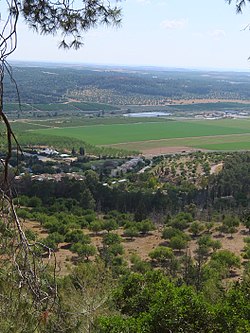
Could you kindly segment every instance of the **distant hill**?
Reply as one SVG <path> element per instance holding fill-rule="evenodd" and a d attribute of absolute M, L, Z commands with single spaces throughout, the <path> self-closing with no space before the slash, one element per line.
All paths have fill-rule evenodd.
<path fill-rule="evenodd" d="M 17 63 L 13 65 L 13 76 L 16 81 L 20 97 L 23 103 L 37 103 L 42 104 L 46 103 L 65 102 L 73 98 L 77 100 L 82 101 L 120 105 L 132 104 L 136 105 L 163 103 L 170 99 L 197 99 L 201 98 L 212 99 L 216 98 L 221 99 L 250 99 L 250 78 L 249 73 L 189 70 L 181 69 L 168 69 L 149 67 L 136 68 L 138 67 L 98 66 L 92 67 L 89 65 L 50 64 L 30 63 Z M 5 93 L 4 97 L 6 102 L 17 102 L 17 92 L 15 86 L 6 76 L 5 81 Z"/>

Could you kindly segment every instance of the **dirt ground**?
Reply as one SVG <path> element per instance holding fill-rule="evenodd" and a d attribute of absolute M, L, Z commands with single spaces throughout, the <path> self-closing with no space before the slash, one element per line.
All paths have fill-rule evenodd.
<path fill-rule="evenodd" d="M 134 238 L 131 240 L 123 236 L 123 229 L 120 228 L 114 232 L 120 235 L 123 239 L 122 244 L 124 247 L 126 260 L 130 260 L 132 254 L 136 254 L 141 257 L 141 259 L 148 261 L 150 260 L 148 255 L 152 250 L 158 246 L 167 246 L 167 242 L 161 237 L 163 228 L 162 226 L 156 230 L 151 232 L 147 235 Z M 212 233 L 212 238 L 219 240 L 222 244 L 222 249 L 226 249 L 232 251 L 237 255 L 241 256 L 244 248 L 244 238 L 249 236 L 246 228 L 241 224 L 236 233 L 231 238 L 230 235 L 220 234 L 214 229 Z M 59 250 L 55 252 L 58 274 L 63 275 L 68 274 L 73 265 L 77 256 L 70 251 L 67 243 L 59 243 Z M 24 223 L 25 227 L 30 229 L 38 234 L 39 238 L 43 238 L 48 235 L 46 231 L 41 228 L 39 222 L 33 221 L 28 221 Z M 83 233 L 89 234 L 91 238 L 92 244 L 99 248 L 102 244 L 102 236 L 105 232 L 96 235 L 85 229 Z M 190 255 L 194 256 L 197 245 L 196 242 L 198 238 L 193 238 L 190 242 L 187 250 Z"/>
<path fill-rule="evenodd" d="M 181 104 L 185 105 L 194 104 L 212 103 L 227 102 L 237 103 L 248 104 L 250 103 L 250 100 L 246 100 L 230 99 L 188 99 L 190 100 L 185 99 L 181 99 L 179 100 L 171 100 L 171 103 L 166 103 L 169 104 L 177 104 L 175 105 Z"/>
<path fill-rule="evenodd" d="M 153 157 L 153 156 L 169 154 L 182 153 L 189 153 L 197 151 L 199 149 L 190 148 L 192 147 L 178 146 L 170 147 L 162 146 L 164 147 L 160 147 L 148 149 L 142 149 L 142 154 L 147 158 Z"/>

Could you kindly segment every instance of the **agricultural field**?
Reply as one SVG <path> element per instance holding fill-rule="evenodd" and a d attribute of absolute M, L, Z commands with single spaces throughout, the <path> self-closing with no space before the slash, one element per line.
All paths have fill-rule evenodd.
<path fill-rule="evenodd" d="M 224 150 L 246 150 L 250 149 L 250 119 L 231 119 L 209 120 L 198 120 L 168 121 L 164 120 L 159 122 L 154 120 L 148 121 L 137 119 L 137 122 L 131 123 L 111 123 L 91 125 L 54 128 L 38 129 L 33 132 L 49 136 L 65 137 L 81 140 L 99 146 L 110 146 L 121 149 L 131 149 L 145 152 L 159 148 L 180 147 L 184 150 L 193 149 Z"/>
<path fill-rule="evenodd" d="M 41 120 L 33 119 L 28 121 L 29 124 L 33 124 L 35 128 L 39 126 L 41 127 L 58 128 L 77 127 L 81 126 L 102 125 L 125 124 L 137 123 L 148 122 L 152 123 L 153 122 L 160 122 L 171 121 L 171 119 L 161 118 L 140 118 L 140 119 L 133 117 L 114 116 L 112 117 L 107 116 L 103 117 L 75 117 L 57 117 L 49 119 Z M 23 120 L 22 123 L 25 124 L 27 123 L 27 120 Z M 20 123 L 22 122 L 20 121 L 16 122 L 13 122 L 13 124 Z"/>
<path fill-rule="evenodd" d="M 101 113 L 99 114 L 109 113 L 114 111 L 119 112 L 120 108 L 115 106 L 110 105 L 101 103 L 83 102 L 64 102 L 62 103 L 22 103 L 20 106 L 19 103 L 5 103 L 4 106 L 5 113 L 7 114 L 10 119 L 30 119 L 35 118 L 43 119 L 48 117 L 57 116 L 61 117 L 64 115 L 73 116 L 77 114 L 94 114 Z"/>

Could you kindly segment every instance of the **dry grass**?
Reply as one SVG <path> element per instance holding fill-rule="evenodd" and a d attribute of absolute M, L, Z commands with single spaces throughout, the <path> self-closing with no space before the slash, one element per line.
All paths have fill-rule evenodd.
<path fill-rule="evenodd" d="M 118 234 L 122 237 L 122 245 L 124 246 L 125 254 L 125 259 L 129 262 L 132 255 L 135 254 L 141 257 L 141 260 L 150 261 L 149 254 L 152 250 L 158 246 L 167 245 L 167 242 L 161 237 L 163 228 L 161 225 L 157 230 L 152 231 L 148 235 L 136 237 L 131 240 L 123 236 L 123 229 L 120 228 L 114 232 Z M 241 224 L 236 233 L 231 238 L 230 235 L 219 234 L 216 230 L 216 225 L 213 229 L 211 235 L 213 239 L 219 239 L 222 244 L 222 249 L 227 249 L 242 257 L 244 245 L 244 238 L 249 236 L 246 228 Z M 59 243 L 59 249 L 56 253 L 57 267 L 57 271 L 59 275 L 64 275 L 68 274 L 76 261 L 77 256 L 70 251 L 67 247 L 68 243 Z M 28 221 L 24 223 L 25 227 L 30 229 L 36 233 L 39 238 L 44 238 L 49 234 L 40 226 L 39 222 L 33 221 Z M 92 244 L 98 248 L 102 246 L 102 237 L 105 232 L 102 232 L 97 235 L 93 234 L 87 228 L 83 232 L 90 235 Z M 197 247 L 197 238 L 193 238 L 189 243 L 188 248 L 188 252 L 193 256 L 195 255 L 195 251 Z M 237 272 L 241 274 L 241 271 Z"/>

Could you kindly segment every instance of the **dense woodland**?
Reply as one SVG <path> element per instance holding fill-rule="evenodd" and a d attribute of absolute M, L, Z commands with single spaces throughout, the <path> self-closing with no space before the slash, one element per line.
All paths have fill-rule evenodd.
<path fill-rule="evenodd" d="M 100 180 L 101 175 L 91 170 L 87 172 L 85 181 L 81 182 L 74 180 L 67 180 L 57 183 L 53 181 L 33 182 L 28 175 L 17 184 L 19 194 L 23 194 L 32 197 L 39 197 L 42 201 L 43 205 L 47 205 L 58 198 L 73 199 L 77 201 L 83 208 L 99 209 L 105 212 L 112 210 L 117 210 L 121 212 L 129 212 L 147 216 L 153 212 L 160 212 L 163 214 L 174 214 L 183 210 L 187 205 L 194 204 L 206 215 L 210 210 L 223 212 L 227 210 L 238 213 L 249 208 L 249 202 L 250 172 L 249 167 L 250 153 L 233 153 L 225 154 L 225 158 L 222 171 L 217 175 L 212 175 L 208 177 L 198 187 L 193 181 L 189 181 L 184 177 L 179 176 L 172 182 L 165 182 L 152 175 L 152 173 L 132 174 L 127 177 L 131 180 L 125 184 L 123 183 L 117 186 L 104 186 Z M 196 162 L 200 153 L 195 153 Z M 154 159 L 160 161 L 161 157 Z M 159 188 L 160 182 L 163 186 Z M 202 158 L 205 154 L 201 154 Z"/>

